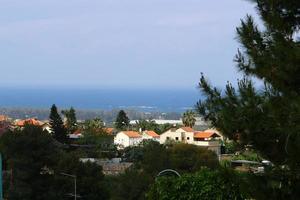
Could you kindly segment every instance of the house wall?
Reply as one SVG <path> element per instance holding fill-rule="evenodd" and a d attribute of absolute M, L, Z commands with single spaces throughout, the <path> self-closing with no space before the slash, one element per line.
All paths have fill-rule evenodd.
<path fill-rule="evenodd" d="M 177 131 L 174 132 L 170 130 L 160 135 L 160 142 L 161 144 L 165 143 L 168 138 L 175 141 L 184 142 L 182 139 L 182 133 Z"/>
<path fill-rule="evenodd" d="M 129 146 L 134 146 L 139 144 L 142 140 L 142 138 L 129 138 Z"/>
<path fill-rule="evenodd" d="M 160 139 L 159 138 L 155 138 L 151 136 L 150 136 L 147 134 L 143 132 L 142 135 L 142 139 L 145 140 L 149 140 L 150 139 L 155 141 L 160 142 Z"/>
<path fill-rule="evenodd" d="M 114 144 L 117 145 L 119 145 L 123 147 L 128 147 L 130 145 L 129 138 L 127 135 L 122 132 L 120 132 L 115 136 L 114 140 Z"/>

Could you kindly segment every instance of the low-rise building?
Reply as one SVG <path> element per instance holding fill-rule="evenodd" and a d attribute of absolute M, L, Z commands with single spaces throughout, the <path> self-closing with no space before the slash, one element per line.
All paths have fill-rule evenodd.
<path fill-rule="evenodd" d="M 212 130 L 200 131 L 196 131 L 189 127 L 183 127 L 178 129 L 174 128 L 173 128 L 160 135 L 160 143 L 163 144 L 169 141 L 181 142 L 189 144 L 194 144 L 194 145 L 206 147 L 210 150 L 214 151 L 217 155 L 221 155 L 221 143 L 220 145 L 221 136 L 216 132 Z"/>
<path fill-rule="evenodd" d="M 155 131 L 151 131 L 145 130 L 147 131 L 143 131 L 142 134 L 142 138 L 143 140 L 147 140 L 151 139 L 152 140 L 160 142 L 159 141 L 160 137 Z"/>
<path fill-rule="evenodd" d="M 114 139 L 114 143 L 116 146 L 117 144 L 119 148 L 124 148 L 130 146 L 135 146 L 139 144 L 143 139 L 141 134 L 139 132 L 135 131 L 122 131 L 118 133 L 117 133 Z"/>
<path fill-rule="evenodd" d="M 172 141 L 182 142 L 186 143 L 193 144 L 193 136 L 195 131 L 192 128 L 188 127 L 182 127 L 180 128 L 172 128 L 160 135 L 160 143 L 163 144 L 168 140 L 174 140 Z"/>

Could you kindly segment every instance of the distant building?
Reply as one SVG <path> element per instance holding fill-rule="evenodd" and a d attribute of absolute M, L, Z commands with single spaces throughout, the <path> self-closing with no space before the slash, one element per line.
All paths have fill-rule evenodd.
<path fill-rule="evenodd" d="M 143 139 L 141 134 L 138 133 L 140 132 L 134 131 L 122 131 L 118 133 L 117 133 L 114 139 L 114 144 L 119 146 L 119 148 L 124 148 L 130 146 L 135 146 L 139 144 Z"/>
<path fill-rule="evenodd" d="M 82 131 L 79 129 L 77 129 L 77 130 L 72 133 L 73 134 L 68 134 L 68 137 L 71 139 L 79 139 L 83 137 Z"/>
<path fill-rule="evenodd" d="M 165 124 L 180 125 L 184 124 L 182 122 L 182 120 L 168 120 L 158 119 L 154 119 L 150 121 L 154 121 L 155 123 L 160 125 Z M 132 125 L 133 125 L 137 124 L 138 123 L 136 122 L 140 120 L 131 120 L 130 123 Z M 147 121 L 149 121 L 148 119 Z"/>
<path fill-rule="evenodd" d="M 112 135 L 116 132 L 115 128 L 110 128 L 108 127 L 103 129 L 108 135 Z"/>
<path fill-rule="evenodd" d="M 142 132 L 142 139 L 145 140 L 151 139 L 155 141 L 158 141 L 159 143 L 160 137 L 155 131 L 146 131 L 148 130 Z"/>
<path fill-rule="evenodd" d="M 160 136 L 154 131 L 150 131 L 146 130 L 147 131 L 136 132 L 138 131 L 122 131 L 116 134 L 115 138 L 114 139 L 114 144 L 119 146 L 119 148 L 124 148 L 130 146 L 135 146 L 142 142 L 144 140 L 153 140 L 159 142 L 159 140 Z"/>
<path fill-rule="evenodd" d="M 189 144 L 193 144 L 199 146 L 207 147 L 210 150 L 214 151 L 218 155 L 222 154 L 221 153 L 221 145 L 220 143 L 221 137 L 217 132 L 217 131 L 210 130 L 204 131 L 196 131 L 193 129 L 189 127 L 183 127 L 178 129 L 174 128 L 173 128 L 160 135 L 160 143 L 163 144 L 169 141 L 181 142 Z"/>
<path fill-rule="evenodd" d="M 44 124 L 45 123 L 38 120 L 35 118 L 28 118 L 30 119 L 18 120 L 16 121 L 14 125 L 20 127 L 24 127 L 26 125 L 43 126 Z"/>

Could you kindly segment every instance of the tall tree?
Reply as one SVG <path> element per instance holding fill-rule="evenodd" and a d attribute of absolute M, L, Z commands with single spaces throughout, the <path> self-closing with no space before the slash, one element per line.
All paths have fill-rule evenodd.
<path fill-rule="evenodd" d="M 241 21 L 241 26 L 237 28 L 238 38 L 243 48 L 237 52 L 236 60 L 238 69 L 246 76 L 241 80 L 239 80 L 237 89 L 233 87 L 231 83 L 228 83 L 224 92 L 210 85 L 202 74 L 199 85 L 202 92 L 207 98 L 203 101 L 199 101 L 197 105 L 199 112 L 212 122 L 212 124 L 223 132 L 228 137 L 236 140 L 243 145 L 249 144 L 260 153 L 263 157 L 272 161 L 279 170 L 279 172 L 273 173 L 273 178 L 277 180 L 271 184 L 274 186 L 269 194 L 277 194 L 273 197 L 284 199 L 299 199 L 299 193 L 296 189 L 300 187 L 300 100 L 300 40 L 299 36 L 300 24 L 300 0 L 251 0 L 256 3 L 256 8 L 265 27 L 261 30 L 255 23 L 253 18 L 250 15 Z M 264 82 L 264 87 L 257 89 L 254 85 L 252 79 L 253 77 Z M 268 199 L 274 198 L 269 196 Z"/>
<path fill-rule="evenodd" d="M 193 127 L 195 124 L 196 120 L 195 116 L 196 118 L 196 113 L 194 111 L 190 110 L 186 111 L 184 114 L 183 112 L 182 121 L 184 125 L 184 126 L 191 127 Z"/>
<path fill-rule="evenodd" d="M 16 129 L 12 132 L 5 133 L 1 139 L 0 145 L 6 167 L 11 170 L 11 178 L 8 190 L 5 191 L 5 195 L 7 199 L 22 199 L 26 200 L 33 199 L 31 200 L 50 199 L 60 199 L 61 194 L 56 192 L 53 187 L 55 184 L 54 182 L 53 171 L 58 155 L 58 149 L 52 137 L 45 131 L 43 131 L 41 127 L 31 125 L 27 125 L 21 130 Z"/>
<path fill-rule="evenodd" d="M 77 128 L 77 123 L 76 112 L 74 108 L 72 107 L 68 110 L 63 110 L 62 113 L 64 115 L 66 119 L 65 124 L 67 129 L 70 134 L 74 132 Z"/>
<path fill-rule="evenodd" d="M 55 104 L 53 104 L 51 108 L 49 119 L 50 127 L 51 125 L 51 130 L 53 135 L 56 140 L 62 143 L 65 143 L 67 140 L 67 133 L 65 128 L 61 117 L 58 113 L 57 108 Z"/>
<path fill-rule="evenodd" d="M 120 130 L 126 130 L 129 126 L 129 124 L 130 122 L 128 117 L 124 110 L 120 110 L 117 116 L 115 123 L 115 127 Z"/>

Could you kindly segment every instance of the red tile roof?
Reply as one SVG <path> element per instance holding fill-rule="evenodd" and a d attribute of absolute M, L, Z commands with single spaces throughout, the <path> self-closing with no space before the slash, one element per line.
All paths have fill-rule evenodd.
<path fill-rule="evenodd" d="M 194 129 L 190 127 L 182 127 L 180 128 L 187 132 L 194 132 Z"/>
<path fill-rule="evenodd" d="M 0 121 L 7 121 L 8 120 L 8 116 L 4 115 L 0 115 Z"/>
<path fill-rule="evenodd" d="M 142 137 L 138 132 L 134 131 L 121 131 L 129 137 L 132 138 L 138 138 Z"/>
<path fill-rule="evenodd" d="M 104 128 L 104 130 L 107 134 L 111 135 L 114 131 L 116 129 L 112 128 Z"/>
<path fill-rule="evenodd" d="M 34 118 L 30 118 L 30 119 L 21 120 L 16 122 L 15 125 L 17 126 L 21 126 L 21 127 L 26 125 L 27 124 L 33 125 L 36 126 L 42 126 L 44 123 Z"/>
<path fill-rule="evenodd" d="M 194 134 L 194 138 L 204 139 L 207 138 L 215 137 L 219 137 L 219 135 L 213 132 L 195 132 Z"/>
<path fill-rule="evenodd" d="M 154 131 L 144 131 L 146 134 L 150 136 L 155 138 L 159 138 L 160 136 Z"/>

